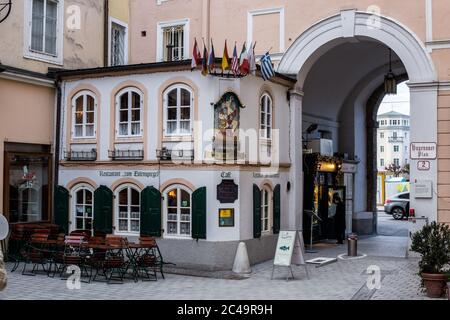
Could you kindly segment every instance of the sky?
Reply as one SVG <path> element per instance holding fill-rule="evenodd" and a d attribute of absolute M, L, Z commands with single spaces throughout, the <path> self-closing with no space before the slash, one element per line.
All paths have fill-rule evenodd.
<path fill-rule="evenodd" d="M 395 111 L 403 114 L 410 115 L 410 96 L 409 89 L 405 82 L 404 82 L 400 84 L 399 83 L 397 91 L 397 95 L 386 95 L 384 99 L 379 108 L 378 115 L 391 111 Z"/>

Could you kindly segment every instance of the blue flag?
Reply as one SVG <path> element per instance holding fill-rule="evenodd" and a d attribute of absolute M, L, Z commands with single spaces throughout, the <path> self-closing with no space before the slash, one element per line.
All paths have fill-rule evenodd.
<path fill-rule="evenodd" d="M 270 56 L 268 52 L 261 58 L 261 71 L 264 81 L 266 81 L 275 76 L 275 73 Z"/>

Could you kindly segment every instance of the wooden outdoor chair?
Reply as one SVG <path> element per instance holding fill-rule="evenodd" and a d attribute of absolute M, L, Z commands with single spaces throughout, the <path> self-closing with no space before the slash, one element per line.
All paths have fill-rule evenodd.
<path fill-rule="evenodd" d="M 154 264 L 161 274 L 162 278 L 165 279 L 163 268 L 166 263 L 164 261 L 162 256 L 158 245 L 155 238 L 150 236 L 141 236 L 139 239 L 139 243 L 145 248 L 144 252 L 144 264 L 151 262 L 154 263 Z"/>

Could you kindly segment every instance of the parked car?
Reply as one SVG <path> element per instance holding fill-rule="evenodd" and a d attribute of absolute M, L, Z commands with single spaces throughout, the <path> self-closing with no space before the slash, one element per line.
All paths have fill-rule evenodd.
<path fill-rule="evenodd" d="M 392 215 L 395 220 L 401 220 L 409 216 L 410 200 L 410 192 L 404 192 L 395 195 L 387 199 L 385 202 L 384 208 L 386 213 Z"/>

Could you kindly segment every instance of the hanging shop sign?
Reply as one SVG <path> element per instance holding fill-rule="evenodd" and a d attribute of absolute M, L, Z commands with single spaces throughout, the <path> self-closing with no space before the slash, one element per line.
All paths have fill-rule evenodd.
<path fill-rule="evenodd" d="M 219 209 L 219 227 L 234 227 L 235 225 L 235 213 L 234 209 Z"/>
<path fill-rule="evenodd" d="M 221 185 L 220 183 L 217 187 L 217 199 L 220 203 L 225 204 L 235 203 L 236 200 L 238 200 L 238 185 L 235 184 L 234 180 L 222 180 Z"/>
<path fill-rule="evenodd" d="M 420 143 L 416 142 L 412 142 L 410 146 L 410 155 L 412 160 L 435 160 L 437 157 L 437 144 L 435 143 L 430 143 L 424 142 Z"/>

